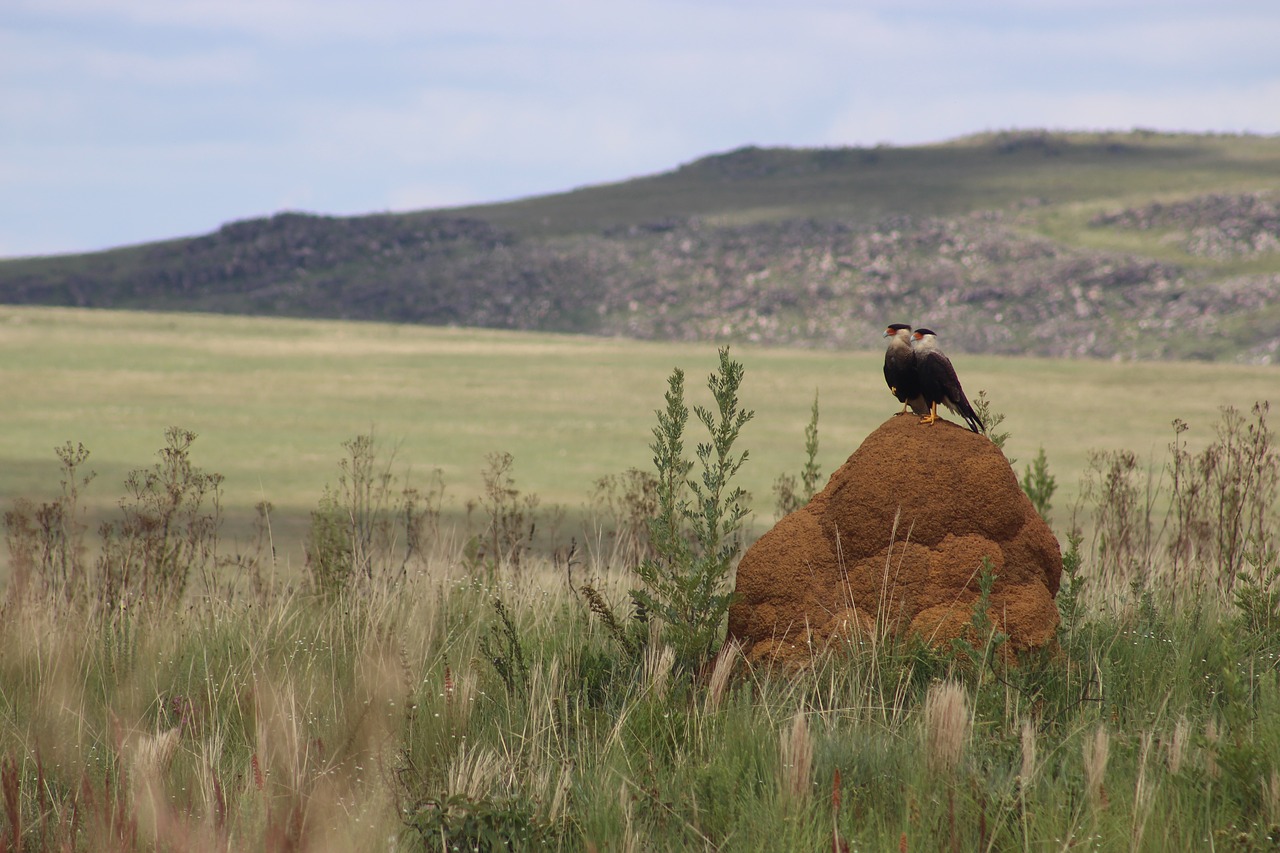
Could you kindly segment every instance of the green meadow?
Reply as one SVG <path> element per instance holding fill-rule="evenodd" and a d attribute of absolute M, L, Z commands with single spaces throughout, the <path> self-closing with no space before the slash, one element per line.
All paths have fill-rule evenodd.
<path fill-rule="evenodd" d="M 1255 462 L 1203 480 L 1215 489 L 1180 528 L 1196 553 L 1126 539 L 1143 515 L 1142 496 L 1111 487 L 1084 509 L 1110 536 L 1066 547 L 1059 629 L 1050 648 L 1014 659 L 981 596 L 966 640 L 941 648 L 875 630 L 819 653 L 810 669 L 788 673 L 747 665 L 734 644 L 692 660 L 682 654 L 676 625 L 634 607 L 635 554 L 585 547 L 571 564 L 561 552 L 477 551 L 459 537 L 437 536 L 412 549 L 383 537 L 361 489 L 339 493 L 316 517 L 322 560 L 304 568 L 300 542 L 353 437 L 373 433 L 401 484 L 441 471 L 452 521 L 511 528 L 507 509 L 465 508 L 485 495 L 486 456 L 511 452 L 517 488 L 578 519 L 598 478 L 651 464 L 647 447 L 672 367 L 685 369 L 687 401 L 710 405 L 704 378 L 719 366 L 714 347 L 370 324 L 6 307 L 0 310 L 0 376 L 5 388 L 0 500 L 58 501 L 57 446 L 83 442 L 98 478 L 77 498 L 98 519 L 117 515 L 128 471 L 153 467 L 170 425 L 198 432 L 190 461 L 221 476 L 228 538 L 247 537 L 253 505 L 273 502 L 279 561 L 261 552 L 226 563 L 212 559 L 202 517 L 170 516 L 175 526 L 119 526 L 95 565 L 55 523 L 22 527 L 20 511 L 6 517 L 13 576 L 0 593 L 0 851 L 763 851 L 1263 851 L 1280 847 L 1280 560 L 1276 531 L 1280 462 L 1263 421 L 1246 417 L 1221 438 L 1222 405 L 1246 412 L 1277 389 L 1276 369 L 1181 363 L 1097 363 L 952 355 L 970 396 L 987 391 L 1020 472 L 1042 446 L 1058 484 L 1052 519 L 1061 534 L 1095 451 L 1133 450 L 1141 459 L 1135 486 L 1161 478 L 1176 417 L 1191 424 L 1186 450 L 1257 438 Z M 740 482 L 754 494 L 755 533 L 773 521 L 772 480 L 800 470 L 813 393 L 820 394 L 820 466 L 826 475 L 898 407 L 883 386 L 878 339 L 858 353 L 734 349 L 745 370 L 739 402 L 756 413 L 735 447 L 751 452 Z M 1243 510 L 1258 521 L 1228 548 L 1199 522 Z M 687 444 L 702 439 L 691 419 Z"/>
<path fill-rule="evenodd" d="M 224 475 L 223 504 L 229 537 L 243 536 L 255 504 L 270 501 L 278 536 L 291 548 L 326 486 L 334 483 L 345 440 L 371 432 L 406 483 L 420 481 L 439 468 L 445 485 L 444 511 L 458 518 L 481 493 L 487 454 L 512 453 L 515 488 L 574 515 L 587 503 L 596 480 L 634 467 L 649 470 L 651 433 L 671 369 L 684 369 L 690 403 L 710 404 L 704 381 L 717 362 L 714 346 L 399 325 L 3 306 L 0 310 L 0 373 L 8 402 L 0 412 L 0 501 L 52 499 L 59 486 L 55 446 L 80 442 L 92 453 L 86 467 L 98 474 L 81 499 L 95 517 L 110 517 L 128 471 L 151 466 L 169 425 L 198 433 L 191 457 L 200 468 Z M 1092 450 L 1132 449 L 1159 473 L 1176 416 L 1193 425 L 1186 438 L 1192 450 L 1209 441 L 1222 405 L 1242 409 L 1275 395 L 1280 379 L 1275 368 L 1192 363 L 1112 363 L 977 356 L 951 353 L 970 398 L 984 389 L 1010 437 L 1005 449 L 1020 473 L 1042 446 L 1059 484 L 1057 521 L 1064 522 Z M 819 463 L 825 479 L 897 407 L 882 381 L 880 339 L 855 352 L 733 348 L 746 370 L 741 403 L 756 412 L 740 443 L 751 455 L 739 478 L 752 497 L 757 531 L 774 521 L 773 483 L 782 472 L 796 473 L 804 462 L 803 436 L 815 392 L 819 398 Z"/>

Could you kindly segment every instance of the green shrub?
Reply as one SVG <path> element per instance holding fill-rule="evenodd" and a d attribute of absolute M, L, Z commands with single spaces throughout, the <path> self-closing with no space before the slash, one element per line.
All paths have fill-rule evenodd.
<path fill-rule="evenodd" d="M 525 801 L 518 799 L 471 798 L 461 793 L 447 797 L 426 799 L 416 804 L 405 820 L 414 838 L 426 850 L 465 851 L 469 853 L 492 853 L 496 851 L 519 851 L 543 849 L 556 840 L 551 828 L 538 821 Z"/>
<path fill-rule="evenodd" d="M 650 536 L 657 556 L 642 563 L 636 571 L 645 585 L 631 594 L 646 614 L 661 619 L 681 666 L 696 667 L 710 656 L 732 596 L 725 586 L 740 545 L 738 533 L 748 511 L 746 493 L 730 483 L 748 457 L 748 452 L 735 453 L 734 447 L 742 428 L 755 413 L 740 408 L 737 394 L 743 377 L 743 366 L 729 357 L 729 348 L 719 350 L 719 368 L 707 381 L 716 409 L 695 406 L 693 410 L 710 435 L 710 441 L 699 443 L 695 451 L 702 470 L 699 478 L 688 477 L 695 464 L 684 457 L 684 431 L 689 411 L 684 401 L 684 373 L 677 368 L 670 377 L 665 410 L 659 410 L 651 448 L 658 477 L 658 515 L 651 521 Z"/>
<path fill-rule="evenodd" d="M 1049 524 L 1053 496 L 1057 488 L 1056 479 L 1049 473 L 1046 453 L 1042 445 L 1033 462 L 1026 467 L 1022 481 L 1023 490 L 1031 501 L 1038 514 Z"/>

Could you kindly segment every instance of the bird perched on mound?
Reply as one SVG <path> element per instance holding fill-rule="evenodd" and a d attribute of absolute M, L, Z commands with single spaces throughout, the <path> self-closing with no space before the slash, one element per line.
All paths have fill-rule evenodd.
<path fill-rule="evenodd" d="M 936 334 L 931 330 L 923 328 L 916 330 L 912 336 L 912 347 L 914 352 L 920 392 L 930 411 L 921 418 L 921 423 L 933 424 L 937 419 L 937 404 L 942 403 L 954 413 L 962 417 L 975 433 L 985 432 L 985 426 L 970 404 L 961 386 L 952 363 L 937 345 Z"/>
<path fill-rule="evenodd" d="M 905 414 L 909 406 L 917 415 L 925 415 L 929 410 L 921 393 L 916 363 L 916 355 L 912 347 L 911 326 L 906 324 L 893 324 L 888 326 L 883 336 L 889 338 L 884 361 L 884 375 L 890 390 L 898 400 L 904 404 L 901 414 Z"/>

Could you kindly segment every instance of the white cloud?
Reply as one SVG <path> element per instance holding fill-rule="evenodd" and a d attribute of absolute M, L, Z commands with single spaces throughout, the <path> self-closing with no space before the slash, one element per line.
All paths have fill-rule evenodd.
<path fill-rule="evenodd" d="M 880 0 L 874 2 L 737 0 L 653 1 L 521 0 L 445 4 L 397 0 L 7 0 L 0 15 L 0 195 L 0 245 L 12 252 L 17 233 L 34 242 L 41 216 L 69 249 L 120 239 L 142 240 L 291 206 L 336 213 L 462 204 L 556 191 L 660 171 L 709 153 L 748 144 L 908 144 L 1003 127 L 1149 127 L 1280 132 L 1280 78 L 1273 57 L 1280 12 L 1273 1 L 1203 3 L 1199 0 Z"/>

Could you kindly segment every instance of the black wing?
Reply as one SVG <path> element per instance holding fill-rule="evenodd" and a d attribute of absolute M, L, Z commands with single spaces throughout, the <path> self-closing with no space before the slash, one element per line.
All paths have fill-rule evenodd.
<path fill-rule="evenodd" d="M 926 398 L 932 403 L 942 403 L 965 420 L 971 430 L 977 433 L 985 433 L 985 425 L 971 406 L 963 390 L 954 367 L 946 355 L 938 351 L 934 351 L 927 354 L 921 373 L 926 377 L 925 384 L 930 386 L 926 391 Z"/>
<path fill-rule="evenodd" d="M 884 371 L 886 382 L 899 401 L 904 403 L 919 395 L 915 353 L 907 348 L 904 352 L 896 347 L 890 347 L 885 356 Z"/>

